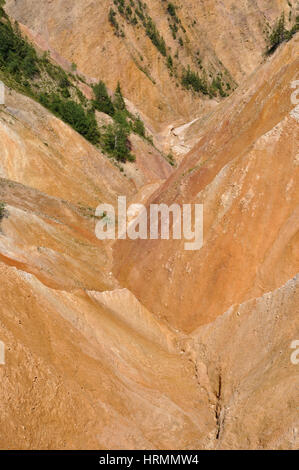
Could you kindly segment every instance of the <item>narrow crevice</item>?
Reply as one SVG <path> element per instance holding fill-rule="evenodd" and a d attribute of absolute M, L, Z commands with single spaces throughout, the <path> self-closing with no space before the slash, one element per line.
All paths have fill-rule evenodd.
<path fill-rule="evenodd" d="M 218 377 L 218 388 L 216 394 L 216 405 L 215 409 L 216 427 L 216 440 L 219 440 L 220 438 L 223 427 L 224 421 L 224 415 L 222 403 L 222 379 L 221 370 Z"/>
<path fill-rule="evenodd" d="M 203 382 L 196 358 L 192 355 L 193 348 L 186 348 L 181 347 L 180 350 L 181 354 L 186 354 L 188 361 L 193 365 L 194 369 L 194 376 L 198 385 L 202 391 L 206 391 L 209 403 L 214 409 L 215 419 L 215 440 L 218 441 L 221 439 L 223 433 L 226 414 L 226 407 L 224 406 L 223 393 L 223 379 L 222 370 L 218 367 L 216 373 L 216 384 L 213 388 L 208 374 L 207 377 L 209 381 L 210 387 L 207 387 L 205 380 Z"/>
<path fill-rule="evenodd" d="M 200 381 L 199 375 L 198 368 L 196 361 L 194 363 L 195 377 L 198 385 L 201 386 Z"/>

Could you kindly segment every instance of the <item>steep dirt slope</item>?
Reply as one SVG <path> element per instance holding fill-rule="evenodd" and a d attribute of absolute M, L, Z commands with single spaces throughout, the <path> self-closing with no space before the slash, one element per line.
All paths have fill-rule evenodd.
<path fill-rule="evenodd" d="M 214 397 L 203 365 L 202 376 L 205 389 L 200 389 L 196 377 L 193 363 L 179 352 L 180 336 L 161 324 L 125 289 L 120 289 L 111 275 L 104 248 L 94 239 L 93 228 L 89 218 L 82 215 L 76 207 L 15 183 L 1 180 L 1 199 L 6 201 L 6 216 L 1 222 L 0 245 L 0 288 L 1 306 L 0 339 L 5 343 L 5 366 L 0 366 L 1 383 L 0 426 L 6 431 L 0 435 L 0 448 L 43 448 L 58 449 L 102 448 L 187 448 L 204 447 L 215 434 Z M 107 288 L 116 290 L 100 293 Z"/>
<path fill-rule="evenodd" d="M 5 106 L 0 106 L 0 129 L 2 146 L 1 151 L 1 176 L 16 181 L 43 191 L 50 195 L 60 197 L 76 204 L 95 207 L 102 201 L 114 201 L 120 192 L 129 195 L 134 193 L 135 186 L 124 178 L 116 167 L 81 136 L 34 101 L 15 92 L 6 90 Z M 101 185 L 97 184 L 101 175 Z"/>
<path fill-rule="evenodd" d="M 143 307 L 131 292 L 120 287 L 111 274 L 105 248 L 94 239 L 90 218 L 83 215 L 77 207 L 24 186 L 1 179 L 0 198 L 6 200 L 6 216 L 1 222 L 0 245 L 0 337 L 5 345 L 5 365 L 0 367 L 1 386 L 0 395 L 0 424 L 5 431 L 0 436 L 0 448 L 5 449 L 182 449 L 245 448 L 298 448 L 298 420 L 296 410 L 298 399 L 296 367 L 290 362 L 290 344 L 298 330 L 298 279 L 291 280 L 282 288 L 241 305 L 236 305 L 214 322 L 199 329 L 189 336 L 169 328 Z"/>
<path fill-rule="evenodd" d="M 0 338 L 5 347 L 5 364 L 0 366 L 0 436 L 1 449 L 296 449 L 299 445 L 298 398 L 298 365 L 292 364 L 290 344 L 298 337 L 298 199 L 298 125 L 291 101 L 291 81 L 298 79 L 298 37 L 280 47 L 273 57 L 251 74 L 231 97 L 220 103 L 201 104 L 166 78 L 170 75 L 148 39 L 141 38 L 144 61 L 150 58 L 156 85 L 135 65 L 131 52 L 136 39 L 126 26 L 126 41 L 114 35 L 106 20 L 110 2 L 41 1 L 37 10 L 36 3 L 7 1 L 8 10 L 40 35 L 70 61 L 75 60 L 85 73 L 115 81 L 125 76 L 126 93 L 158 126 L 209 109 L 209 113 L 176 132 L 187 135 L 188 144 L 198 142 L 174 173 L 158 151 L 134 135 L 132 141 L 138 164 L 125 164 L 125 177 L 101 152 L 35 102 L 12 91 L 6 93 L 6 106 L 0 106 L 0 202 L 6 205 L 0 216 Z M 259 18 L 275 18 L 285 6 L 284 1 L 228 2 L 188 2 L 176 2 L 192 48 L 195 40 L 205 35 L 206 63 L 217 68 L 218 53 L 233 75 L 239 79 L 259 63 L 263 38 Z M 95 236 L 95 207 L 101 202 L 115 203 L 118 195 L 126 195 L 131 202 L 204 203 L 204 246 L 199 252 L 185 252 L 182 241 L 100 242 Z M 158 25 L 171 43 L 163 2 L 147 2 Z M 197 17 L 197 33 L 191 34 L 188 17 L 195 9 Z M 186 47 L 179 53 L 184 63 L 188 56 Z M 143 90 L 148 89 L 150 99 L 144 97 Z"/>
<path fill-rule="evenodd" d="M 204 245 L 201 250 L 190 252 L 184 250 L 184 241 L 142 240 L 117 242 L 115 249 L 115 273 L 121 283 L 131 290 L 146 307 L 160 317 L 166 317 L 171 324 L 188 331 L 215 319 L 233 304 L 243 302 L 282 285 L 298 271 L 298 149 L 298 123 L 291 111 L 295 107 L 291 102 L 291 82 L 296 79 L 298 72 L 298 38 L 294 37 L 291 43 L 284 45 L 268 63 L 263 66 L 217 109 L 202 129 L 200 142 L 189 154 L 178 169 L 156 193 L 150 202 L 161 203 L 202 203 L 204 207 Z"/>
<path fill-rule="evenodd" d="M 212 324 L 200 328 L 190 336 L 183 335 L 155 319 L 128 290 L 119 287 L 109 272 L 110 266 L 104 256 L 105 247 L 96 246 L 89 217 L 82 215 L 76 207 L 15 183 L 2 180 L 0 197 L 6 199 L 6 215 L 1 223 L 0 246 L 0 287 L 1 307 L 0 337 L 5 345 L 5 366 L 0 366 L 1 383 L 0 422 L 5 432 L 0 435 L 0 448 L 7 449 L 136 449 L 298 448 L 297 417 L 298 385 L 295 367 L 290 361 L 290 344 L 298 330 L 298 280 L 294 279 L 277 291 L 232 308 Z M 105 287 L 113 290 L 101 292 Z"/>
<path fill-rule="evenodd" d="M 298 427 L 299 423 L 298 411 L 299 391 L 298 366 L 291 362 L 291 343 L 298 337 L 299 325 L 298 275 L 276 291 L 264 294 L 261 298 L 253 299 L 241 305 L 234 305 L 214 322 L 201 328 L 193 334 L 194 342 L 193 346 L 196 351 L 197 358 L 207 364 L 209 376 L 218 397 L 216 408 L 217 420 L 217 448 L 260 449 L 298 449 L 299 441 Z"/>
<path fill-rule="evenodd" d="M 70 203 L 50 196 L 12 181 L 0 178 L 0 200 L 5 203 L 5 212 L 6 216 L 3 220 L 0 241 L 0 257 L 1 261 L 32 273 L 48 286 L 60 289 L 70 290 L 80 288 L 97 289 L 102 290 L 119 286 L 111 275 L 111 262 L 108 248 L 96 238 L 94 233 L 95 221 L 93 214 L 88 208 L 74 206 Z"/>
<path fill-rule="evenodd" d="M 127 178 L 99 151 L 71 128 L 34 101 L 11 90 L 6 89 L 5 106 L 0 106 L 0 133 L 3 144 L 0 175 L 43 191 L 50 195 L 57 196 L 77 204 L 94 207 L 103 201 L 114 203 L 117 195 L 122 194 L 131 197 L 142 185 L 165 179 L 173 171 L 170 165 L 156 149 L 137 136 L 133 136 L 133 150 L 136 156 L 136 163 L 124 165 L 124 173 L 129 173 Z"/>
<path fill-rule="evenodd" d="M 0 419 L 2 428 L 7 430 L 0 436 L 0 445 L 2 449 L 57 448 L 181 448 L 204 447 L 215 434 L 214 397 L 210 389 L 204 365 L 202 375 L 206 384 L 206 390 L 199 390 L 193 363 L 179 352 L 180 335 L 161 324 L 127 291 L 113 277 L 110 243 L 104 244 L 95 237 L 94 208 L 102 201 L 114 204 L 118 193 L 134 200 L 144 200 L 159 183 L 148 184 L 137 194 L 137 186 L 120 173 L 104 156 L 71 129 L 31 100 L 12 92 L 6 94 L 6 105 L 1 107 L 0 142 L 1 171 L 0 188 L 0 201 L 5 203 L 5 211 L 0 223 L 0 267 L 1 275 L 0 339 L 5 345 L 5 365 L 0 367 L 2 385 Z M 149 168 L 144 173 L 145 181 L 151 181 L 152 174 Z"/>
<path fill-rule="evenodd" d="M 159 0 L 133 1 L 133 11 L 139 10 L 143 14 L 148 13 L 165 41 L 167 52 L 174 62 L 174 67 L 169 69 L 165 58 L 146 35 L 140 17 L 134 14 L 138 21 L 137 25 L 132 25 L 130 21 L 120 14 L 116 4 L 109 0 L 95 2 L 91 0 L 68 1 L 62 0 L 57 1 L 41 0 L 37 9 L 34 0 L 25 0 L 18 2 L 7 0 L 6 9 L 10 15 L 28 27 L 43 47 L 60 56 L 64 63 L 75 63 L 80 71 L 91 77 L 104 79 L 112 89 L 120 79 L 126 96 L 144 113 L 149 117 L 152 123 L 157 129 L 166 124 L 178 121 L 182 124 L 201 114 L 211 106 L 211 102 L 183 89 L 181 85 L 181 67 L 189 65 L 200 73 L 206 73 L 207 77 L 214 76 L 219 72 L 223 75 L 224 87 L 228 81 L 232 88 L 237 81 L 239 83 L 254 70 L 261 60 L 265 48 L 267 30 L 284 10 L 288 22 L 290 10 L 294 19 L 296 2 L 284 0 L 227 1 L 213 0 L 176 0 L 172 3 L 176 7 L 175 14 L 179 22 L 167 11 L 168 2 Z M 119 26 L 118 36 L 108 19 L 109 10 L 112 6 L 115 10 L 117 22 Z M 179 28 L 174 34 L 171 28 Z M 125 2 L 125 9 L 130 3 Z"/>

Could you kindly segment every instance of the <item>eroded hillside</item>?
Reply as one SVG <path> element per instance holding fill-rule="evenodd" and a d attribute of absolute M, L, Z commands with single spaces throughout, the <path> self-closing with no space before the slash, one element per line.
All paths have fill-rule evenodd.
<path fill-rule="evenodd" d="M 199 130 L 200 140 L 175 172 L 153 196 L 149 203 L 202 203 L 204 207 L 204 246 L 200 251 L 190 252 L 184 250 L 184 240 L 175 240 L 171 244 L 163 240 L 118 241 L 115 250 L 115 272 L 119 278 L 149 309 L 178 327 L 190 331 L 208 321 L 212 321 L 232 304 L 239 303 L 277 288 L 295 275 L 298 269 L 298 122 L 293 113 L 294 105 L 291 101 L 291 83 L 296 79 L 298 71 L 298 40 L 296 36 L 291 42 L 282 46 L 269 62 L 260 67 L 230 98 L 220 105 Z"/>
<path fill-rule="evenodd" d="M 104 152 L 31 98 L 6 87 L 5 104 L 0 107 L 0 339 L 5 347 L 5 364 L 0 365 L 0 436 L 1 449 L 297 449 L 299 444 L 298 399 L 298 365 L 292 364 L 290 344 L 298 337 L 298 199 L 298 121 L 291 98 L 291 83 L 298 79 L 298 34 L 283 44 L 260 65 L 264 48 L 263 21 L 273 22 L 287 6 L 284 1 L 228 2 L 176 2 L 175 11 L 167 9 L 168 2 L 145 2 L 164 39 L 175 51 L 181 34 L 184 42 L 178 55 L 186 68 L 200 38 L 203 66 L 229 72 L 232 81 L 241 84 L 229 97 L 196 95 L 176 86 L 163 57 L 139 24 L 140 46 L 134 28 L 117 16 L 119 27 L 116 35 L 107 17 L 113 2 L 41 2 L 39 11 L 31 1 L 7 1 L 7 11 L 30 29 L 26 32 L 51 51 L 69 74 L 68 65 L 75 61 L 82 73 L 105 81 L 112 90 L 120 78 L 130 112 L 144 114 L 148 130 L 183 124 L 178 132 L 193 148 L 175 170 L 151 141 L 136 134 L 129 137 L 137 162 L 125 162 L 122 172 Z M 119 195 L 126 196 L 129 202 L 198 203 L 204 204 L 204 246 L 200 251 L 186 252 L 181 241 L 142 240 L 100 241 L 95 237 L 96 207 L 103 202 L 115 205 Z M 132 59 L 137 50 L 150 62 L 154 84 Z M 178 36 L 173 38 L 175 14 L 181 20 Z M 95 111 L 99 125 L 112 117 Z M 92 91 L 88 84 L 81 85 L 86 96 Z M 200 118 L 186 125 L 193 116 Z M 158 143 L 162 135 L 153 134 Z"/>
<path fill-rule="evenodd" d="M 43 48 L 50 50 L 66 64 L 74 64 L 87 76 L 105 80 L 113 90 L 120 80 L 126 95 L 148 118 L 156 130 L 164 128 L 166 124 L 178 122 L 183 124 L 191 120 L 213 105 L 208 95 L 186 90 L 182 85 L 183 70 L 189 68 L 210 84 L 215 80 L 215 100 L 228 94 L 250 74 L 262 60 L 269 32 L 276 19 L 285 11 L 286 21 L 292 23 L 296 15 L 297 2 L 284 0 L 229 1 L 223 2 L 219 0 L 183 1 L 177 0 L 170 2 L 163 0 L 130 1 L 124 0 L 94 2 L 90 0 L 70 1 L 61 0 L 57 1 L 42 0 L 37 10 L 33 0 L 18 2 L 8 0 L 6 9 L 10 15 L 26 26 Z"/>

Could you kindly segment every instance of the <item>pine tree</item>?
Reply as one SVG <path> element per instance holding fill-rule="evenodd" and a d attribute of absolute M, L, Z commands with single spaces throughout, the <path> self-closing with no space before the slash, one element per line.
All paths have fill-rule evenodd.
<path fill-rule="evenodd" d="M 140 135 L 141 137 L 145 137 L 145 127 L 143 122 L 140 117 L 141 116 L 137 116 L 137 117 L 134 122 L 133 127 L 133 132 L 136 134 Z"/>
<path fill-rule="evenodd" d="M 280 18 L 277 22 L 273 29 L 273 30 L 270 36 L 270 47 L 269 51 L 270 53 L 275 51 L 279 44 L 283 42 L 286 38 L 286 34 L 287 32 L 285 26 L 285 16 L 283 12 Z"/>
<path fill-rule="evenodd" d="M 122 93 L 121 87 L 119 81 L 118 83 L 114 94 L 114 98 L 113 103 L 115 109 L 119 111 L 125 111 L 126 109 L 126 107 L 124 99 Z"/>
<path fill-rule="evenodd" d="M 130 151 L 130 145 L 128 137 L 129 137 L 129 131 L 121 125 L 116 122 L 112 125 L 107 126 L 105 133 L 102 136 L 102 145 L 105 152 L 109 155 L 113 157 L 117 160 L 123 162 L 136 160 Z"/>
<path fill-rule="evenodd" d="M 112 101 L 107 91 L 106 84 L 102 81 L 101 81 L 93 87 L 94 95 L 95 95 L 95 99 L 93 102 L 94 106 L 97 110 L 102 112 L 111 116 L 113 116 L 115 111 L 114 108 Z"/>

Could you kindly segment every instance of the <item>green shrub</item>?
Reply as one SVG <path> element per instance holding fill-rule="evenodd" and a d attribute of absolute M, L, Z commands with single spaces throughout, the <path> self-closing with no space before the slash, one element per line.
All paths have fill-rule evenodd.
<path fill-rule="evenodd" d="M 274 26 L 271 34 L 269 39 L 270 45 L 268 52 L 269 53 L 271 53 L 275 51 L 279 44 L 283 42 L 286 38 L 285 19 L 285 17 L 283 13 L 281 16 Z"/>
<path fill-rule="evenodd" d="M 105 152 L 112 157 L 121 162 L 132 161 L 136 160 L 132 154 L 131 155 L 130 143 L 128 139 L 129 134 L 122 126 L 117 123 L 112 125 L 108 125 L 105 131 L 102 136 L 102 145 Z"/>
<path fill-rule="evenodd" d="M 208 88 L 205 80 L 201 79 L 198 74 L 197 72 L 191 71 L 190 67 L 189 65 L 187 70 L 185 69 L 183 73 L 182 80 L 182 84 L 185 88 L 189 89 L 191 88 L 196 92 L 201 92 L 204 94 L 208 94 Z"/>
<path fill-rule="evenodd" d="M 173 61 L 171 56 L 169 55 L 168 54 L 167 61 L 167 67 L 170 69 L 174 68 L 173 67 Z"/>
<path fill-rule="evenodd" d="M 118 29 L 118 25 L 117 21 L 115 17 L 116 17 L 116 13 L 115 12 L 112 8 L 110 8 L 108 18 L 110 23 L 114 28 Z"/>
<path fill-rule="evenodd" d="M 160 34 L 157 29 L 155 24 L 152 19 L 148 17 L 146 25 L 146 32 L 147 36 L 151 39 L 152 42 L 162 55 L 165 56 L 167 55 L 166 46 L 165 40 L 164 39 Z"/>
<path fill-rule="evenodd" d="M 115 11 L 111 8 L 110 8 L 108 17 L 109 19 L 109 21 L 113 28 L 117 31 L 119 30 L 119 26 L 117 21 L 116 19 L 116 15 Z"/>
<path fill-rule="evenodd" d="M 4 8 L 3 8 L 5 4 L 5 0 L 0 0 L 0 20 L 3 17 L 7 18 L 7 14 L 5 13 Z"/>
<path fill-rule="evenodd" d="M 4 202 L 0 202 L 0 221 L 4 218 L 6 213 L 5 208 L 5 204 Z"/>
<path fill-rule="evenodd" d="M 177 24 L 170 24 L 169 26 L 171 30 L 173 38 L 176 39 L 176 34 L 177 36 L 178 29 L 176 25 Z"/>
<path fill-rule="evenodd" d="M 127 18 L 130 18 L 132 15 L 132 10 L 130 6 L 127 6 L 126 9 L 126 14 Z"/>
<path fill-rule="evenodd" d="M 144 124 L 139 115 L 135 120 L 133 124 L 133 132 L 138 135 L 144 138 L 146 137 L 145 128 Z"/>
<path fill-rule="evenodd" d="M 214 77 L 211 85 L 210 90 L 210 91 L 213 96 L 214 96 L 218 95 L 217 94 L 218 91 L 221 97 L 225 97 L 226 95 L 225 91 L 224 91 L 222 86 L 221 79 L 218 77 L 215 78 Z"/>
<path fill-rule="evenodd" d="M 101 81 L 93 87 L 93 90 L 95 98 L 93 102 L 94 106 L 98 111 L 102 112 L 111 116 L 113 116 L 115 111 L 114 108 L 112 101 L 107 91 L 106 84 L 102 81 Z"/>
<path fill-rule="evenodd" d="M 135 116 L 127 110 L 120 84 L 118 83 L 112 100 L 109 95 L 105 84 L 101 81 L 93 86 L 94 98 L 91 102 L 86 98 L 76 84 L 80 78 L 78 75 L 68 74 L 59 66 L 53 64 L 50 60 L 48 52 L 43 53 L 40 58 L 35 50 L 21 35 L 18 26 L 12 27 L 9 18 L 5 17 L 0 23 L 0 61 L 1 77 L 17 90 L 22 92 L 35 99 L 46 108 L 69 125 L 76 131 L 93 144 L 101 144 L 104 151 L 119 161 L 133 161 L 134 157 L 131 153 L 131 145 L 128 137 L 133 132 L 149 140 L 146 134 L 144 125 L 139 116 Z M 114 122 L 101 136 L 95 116 L 96 109 L 112 117 Z M 122 5 L 122 0 L 114 0 L 118 2 Z M 141 2 L 138 8 L 143 8 Z M 76 69 L 73 63 L 72 69 Z"/>
<path fill-rule="evenodd" d="M 39 73 L 38 58 L 35 49 L 18 34 L 14 30 L 10 22 L 4 22 L 0 21 L 0 67 L 6 69 L 10 74 L 19 79 L 21 78 L 19 77 L 32 78 Z"/>
<path fill-rule="evenodd" d="M 176 17 L 176 8 L 172 3 L 168 3 L 167 10 L 169 14 L 173 17 Z"/>
<path fill-rule="evenodd" d="M 169 153 L 166 157 L 167 160 L 171 166 L 175 166 L 176 163 L 174 157 L 172 153 Z"/>
<path fill-rule="evenodd" d="M 115 110 L 123 111 L 126 110 L 126 107 L 122 92 L 121 87 L 119 81 L 118 83 L 114 94 L 113 103 Z"/>
<path fill-rule="evenodd" d="M 68 75 L 66 75 L 62 77 L 59 82 L 59 87 L 62 88 L 68 88 L 70 86 L 70 82 L 67 76 Z"/>
<path fill-rule="evenodd" d="M 297 15 L 295 25 L 289 31 L 285 27 L 285 18 L 284 12 L 276 22 L 272 30 L 271 34 L 269 38 L 269 44 L 265 54 L 269 55 L 272 54 L 283 41 L 288 41 L 292 38 L 294 34 L 296 34 L 299 29 L 299 18 Z"/>
<path fill-rule="evenodd" d="M 296 22 L 295 24 L 288 33 L 287 41 L 288 40 L 290 40 L 293 36 L 295 34 L 299 31 L 299 16 L 296 16 Z"/>
<path fill-rule="evenodd" d="M 67 88 L 63 88 L 62 90 L 61 88 L 61 94 L 63 97 L 67 99 L 71 97 L 71 95 L 68 89 Z"/>
<path fill-rule="evenodd" d="M 40 103 L 51 111 L 72 127 L 89 141 L 96 145 L 99 141 L 100 135 L 94 114 L 91 110 L 86 112 L 81 104 L 79 104 L 71 100 L 63 100 L 59 95 L 52 93 L 53 94 L 41 93 L 39 96 Z"/>

